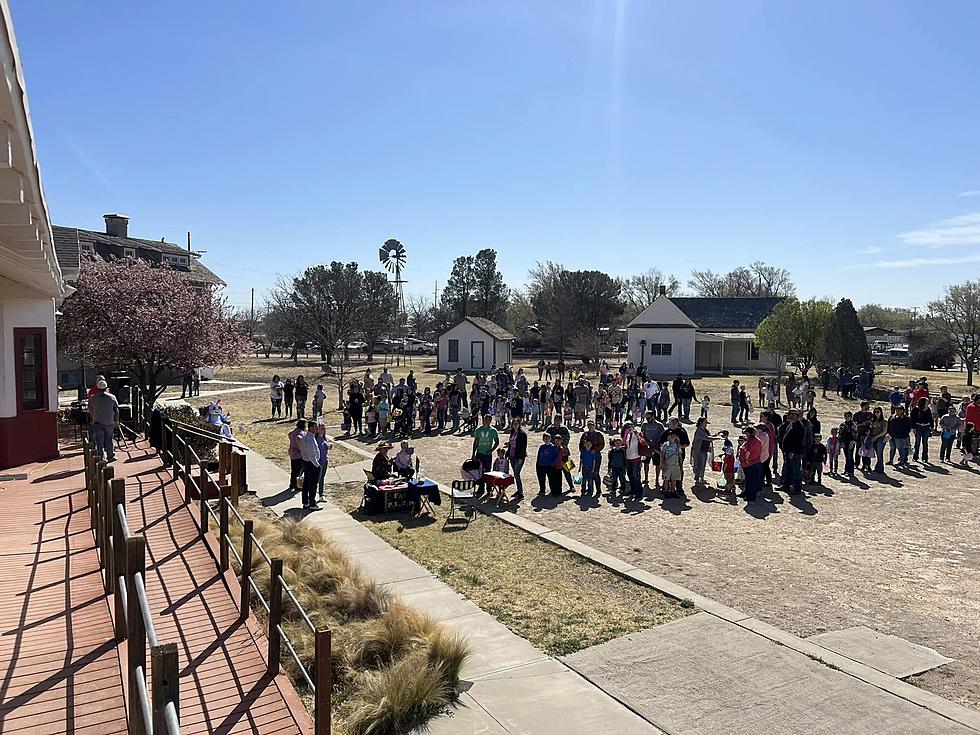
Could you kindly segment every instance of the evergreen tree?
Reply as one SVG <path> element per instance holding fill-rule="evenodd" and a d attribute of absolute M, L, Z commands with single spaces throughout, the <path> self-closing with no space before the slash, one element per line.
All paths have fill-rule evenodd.
<path fill-rule="evenodd" d="M 850 368 L 871 367 L 871 351 L 852 301 L 843 297 L 834 309 L 833 315 L 827 328 L 824 353 L 827 359 L 832 362 Z"/>
<path fill-rule="evenodd" d="M 472 261 L 472 280 L 473 284 L 472 305 L 472 311 L 466 315 L 483 317 L 501 323 L 505 317 L 510 294 L 504 283 L 503 276 L 497 268 L 496 253 L 494 249 L 484 249 L 477 252 Z"/>
<path fill-rule="evenodd" d="M 474 289 L 473 277 L 474 273 L 473 264 L 474 256 L 461 256 L 454 259 L 452 271 L 441 296 L 441 305 L 445 312 L 450 315 L 453 320 L 457 322 L 469 314 L 471 301 Z"/>

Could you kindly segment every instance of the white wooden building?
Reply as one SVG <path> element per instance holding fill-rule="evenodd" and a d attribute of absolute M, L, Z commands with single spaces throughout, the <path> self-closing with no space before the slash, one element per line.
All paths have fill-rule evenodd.
<path fill-rule="evenodd" d="M 628 360 L 638 366 L 644 363 L 652 375 L 697 374 L 722 374 L 732 372 L 766 372 L 778 370 L 777 357 L 756 348 L 755 329 L 782 299 L 778 298 L 726 298 L 670 297 L 662 294 L 627 325 L 628 341 Z"/>
<path fill-rule="evenodd" d="M 438 369 L 443 372 L 453 372 L 460 368 L 467 372 L 477 372 L 488 371 L 494 366 L 499 367 L 512 361 L 512 349 L 515 336 L 491 320 L 478 317 L 466 317 L 459 323 L 441 335 L 438 341 Z"/>

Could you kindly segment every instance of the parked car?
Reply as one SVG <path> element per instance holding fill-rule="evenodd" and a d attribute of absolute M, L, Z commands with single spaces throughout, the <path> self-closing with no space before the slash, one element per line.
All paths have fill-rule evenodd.
<path fill-rule="evenodd" d="M 395 344 L 392 340 L 383 339 L 375 341 L 372 354 L 385 354 L 393 352 L 395 348 Z"/>
<path fill-rule="evenodd" d="M 435 343 L 430 342 L 409 337 L 403 340 L 403 348 L 405 352 L 410 352 L 421 355 L 426 354 L 436 354 L 437 347 Z"/>

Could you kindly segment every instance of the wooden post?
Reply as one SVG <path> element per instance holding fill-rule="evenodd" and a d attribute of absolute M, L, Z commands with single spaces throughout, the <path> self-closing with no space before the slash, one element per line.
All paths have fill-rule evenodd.
<path fill-rule="evenodd" d="M 315 639 L 315 694 L 314 727 L 315 735 L 330 735 L 331 729 L 331 700 L 332 688 L 331 649 L 332 645 L 331 630 L 316 630 Z"/>
<path fill-rule="evenodd" d="M 118 587 L 118 577 L 126 575 L 126 541 L 121 519 L 116 509 L 119 504 L 125 508 L 125 478 L 112 479 L 112 514 L 113 560 L 114 624 L 116 640 L 121 641 L 126 637 L 127 613 L 122 601 L 124 591 Z"/>
<path fill-rule="evenodd" d="M 207 478 L 205 465 L 202 463 L 200 467 L 199 482 L 198 486 L 200 498 L 200 529 L 202 537 L 207 531 L 209 527 L 209 519 L 208 496 L 206 486 L 206 482 Z"/>
<path fill-rule="evenodd" d="M 273 676 L 278 675 L 280 667 L 281 639 L 278 628 L 281 623 L 282 615 L 282 595 L 281 576 L 284 562 L 280 559 L 272 559 L 271 564 L 270 599 L 269 626 L 267 631 L 269 648 L 268 649 L 268 673 Z"/>
<path fill-rule="evenodd" d="M 231 444 L 223 441 L 218 443 L 219 479 L 219 484 L 222 485 L 226 484 L 230 472 Z"/>
<path fill-rule="evenodd" d="M 145 570 L 145 540 L 141 537 L 133 537 L 126 541 L 126 570 L 127 592 L 127 643 L 130 728 L 130 732 L 139 735 L 146 735 L 142 715 L 142 707 L 136 680 L 138 666 L 146 672 L 146 632 L 135 580 L 136 574 L 143 574 Z"/>
<path fill-rule="evenodd" d="M 191 499 L 192 475 L 191 450 L 185 439 L 184 444 L 183 458 L 184 470 L 185 498 L 189 503 Z"/>
<path fill-rule="evenodd" d="M 165 707 L 168 702 L 173 701 L 179 722 L 179 676 L 177 647 L 175 643 L 167 643 L 155 646 L 151 649 L 152 687 L 150 692 L 153 733 L 165 734 L 169 732 L 165 717 Z"/>
<path fill-rule="evenodd" d="M 167 424 L 166 418 L 163 416 L 161 423 L 161 444 L 160 455 L 164 467 L 168 467 L 170 463 L 168 458 L 169 448 L 169 444 Z"/>
<path fill-rule="evenodd" d="M 252 569 L 253 542 L 252 538 L 254 523 L 250 518 L 244 522 L 241 580 L 241 613 L 242 619 L 247 619 L 250 613 L 251 587 L 250 581 Z"/>
<path fill-rule="evenodd" d="M 105 535 L 104 551 L 105 549 L 106 589 L 107 593 L 113 593 L 116 585 L 115 576 L 119 573 L 115 561 L 115 542 L 113 518 L 114 512 L 113 496 L 118 483 L 124 483 L 125 479 L 112 479 L 106 485 L 103 496 L 104 506 L 102 510 L 102 523 Z"/>
<path fill-rule="evenodd" d="M 105 465 L 101 459 L 97 459 L 93 467 L 93 483 L 90 494 L 90 505 L 91 525 L 97 541 L 98 539 L 98 517 L 97 513 L 98 493 L 98 489 L 102 480 L 102 472 Z"/>
<path fill-rule="evenodd" d="M 247 484 L 246 455 L 242 452 L 237 451 L 232 453 L 231 460 L 231 472 L 232 494 L 234 498 L 239 498 L 247 492 Z"/>
<path fill-rule="evenodd" d="M 228 505 L 229 501 L 225 493 L 221 492 L 219 499 L 219 545 L 220 571 L 223 572 L 227 571 L 229 567 L 229 551 L 228 547 L 230 540 L 228 535 L 229 531 L 229 512 Z M 222 487 L 222 492 L 226 489 Z"/>

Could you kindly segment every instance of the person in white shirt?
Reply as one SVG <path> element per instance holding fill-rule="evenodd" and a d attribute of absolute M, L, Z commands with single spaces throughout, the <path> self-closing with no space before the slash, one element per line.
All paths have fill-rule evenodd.
<path fill-rule="evenodd" d="M 659 389 L 659 384 L 655 381 L 649 378 L 644 384 L 643 388 L 646 401 L 645 411 L 655 411 Z"/>
<path fill-rule="evenodd" d="M 411 448 L 408 441 L 402 441 L 400 444 L 400 450 L 396 455 L 394 461 L 395 468 L 397 473 L 410 478 L 413 473 L 413 463 L 414 449 Z"/>
<path fill-rule="evenodd" d="M 270 396 L 272 407 L 271 417 L 282 417 L 283 384 L 278 375 L 274 375 L 270 384 Z"/>
<path fill-rule="evenodd" d="M 302 495 L 303 509 L 307 511 L 320 510 L 315 501 L 315 496 L 320 474 L 320 449 L 316 440 L 316 435 L 314 431 L 307 431 L 300 441 L 301 458 L 303 465 L 303 480 Z"/>

